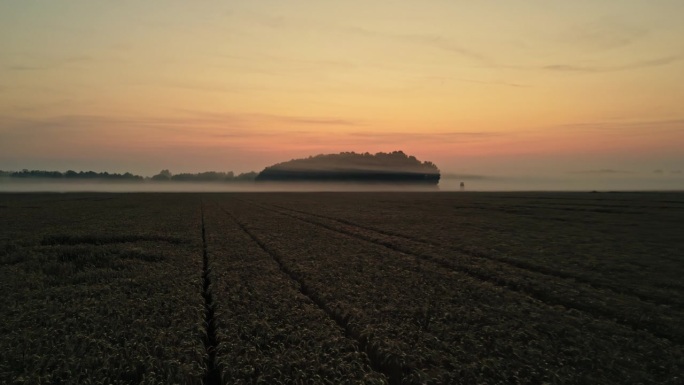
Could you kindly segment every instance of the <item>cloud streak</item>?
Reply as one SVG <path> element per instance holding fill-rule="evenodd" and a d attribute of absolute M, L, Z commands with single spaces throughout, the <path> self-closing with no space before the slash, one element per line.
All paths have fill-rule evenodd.
<path fill-rule="evenodd" d="M 50 67 L 44 66 L 40 66 L 20 65 L 14 65 L 10 66 L 6 66 L 5 69 L 11 71 L 36 71 L 50 69 Z"/>
<path fill-rule="evenodd" d="M 249 114 L 245 117 L 252 117 L 264 118 L 268 120 L 301 125 L 314 125 L 319 126 L 323 125 L 326 126 L 330 125 L 335 126 L 359 126 L 363 124 L 359 121 L 330 117 L 312 117 L 290 116 L 266 114 L 257 114 L 249 115 Z"/>
<path fill-rule="evenodd" d="M 682 60 L 681 56 L 668 56 L 659 58 L 636 62 L 619 65 L 607 66 L 593 66 L 569 64 L 552 64 L 535 68 L 547 71 L 560 72 L 593 73 L 600 73 L 615 72 L 662 66 L 674 63 Z"/>
<path fill-rule="evenodd" d="M 484 142 L 511 135 L 498 132 L 475 132 L 477 131 L 467 132 L 456 131 L 450 132 L 420 133 L 412 132 L 357 132 L 344 133 L 342 137 L 351 142 L 379 145 L 400 144 L 406 145 L 427 144 L 453 144 L 476 143 Z"/>
<path fill-rule="evenodd" d="M 482 63 L 491 63 L 491 58 L 475 50 L 463 46 L 453 39 L 438 35 L 409 34 L 405 35 L 399 34 L 385 34 L 386 37 L 410 42 L 432 47 L 467 57 Z"/>
<path fill-rule="evenodd" d="M 608 131 L 614 131 L 622 135 L 650 135 L 657 131 L 661 132 L 666 131 L 677 131 L 684 130 L 684 119 L 663 119 L 659 120 L 633 120 L 629 121 L 625 120 L 607 121 L 581 122 L 557 125 L 547 128 L 593 131 L 603 132 Z"/>
<path fill-rule="evenodd" d="M 93 58 L 89 56 L 72 56 L 60 58 L 37 58 L 31 55 L 18 55 L 26 58 L 17 60 L 24 63 L 4 66 L 3 68 L 8 71 L 37 71 L 57 69 L 71 66 L 75 64 L 91 62 Z M 38 65 L 32 64 L 24 64 L 27 62 L 36 62 L 47 63 L 45 64 Z"/>
<path fill-rule="evenodd" d="M 628 71 L 666 66 L 683 60 L 681 55 L 671 55 L 633 62 L 613 64 L 553 63 L 537 65 L 519 65 L 506 63 L 460 42 L 456 39 L 441 34 L 396 33 L 381 31 L 363 27 L 328 24 L 323 24 L 313 20 L 293 20 L 288 18 L 259 15 L 252 15 L 263 26 L 274 29 L 297 29 L 305 27 L 323 32 L 332 31 L 369 38 L 400 42 L 416 46 L 428 47 L 455 54 L 471 60 L 477 67 L 497 70 L 510 69 L 514 70 L 537 71 L 572 74 L 596 74 Z M 555 40 L 557 44 L 569 43 L 603 51 L 629 45 L 647 35 L 650 31 L 646 29 L 607 20 L 601 20 L 596 22 L 588 23 L 574 27 Z M 507 81 L 484 81 L 466 78 L 460 80 L 465 82 L 521 88 L 528 85 Z"/>
<path fill-rule="evenodd" d="M 396 41 L 434 48 L 472 59 L 481 63 L 490 63 L 491 59 L 486 55 L 476 50 L 466 46 L 454 39 L 446 36 L 436 34 L 398 33 L 386 32 L 357 26 L 326 24 L 312 20 L 296 20 L 280 17 L 274 17 L 262 14 L 252 13 L 248 16 L 261 25 L 273 29 L 299 29 L 305 27 L 312 28 L 323 32 L 332 30 L 338 32 L 370 38 L 376 38 Z"/>
<path fill-rule="evenodd" d="M 440 81 L 451 80 L 459 82 L 488 85 L 495 86 L 500 86 L 518 88 L 529 88 L 533 86 L 525 84 L 518 83 L 499 80 L 483 80 L 462 78 L 442 77 L 426 77 L 425 79 Z"/>
<path fill-rule="evenodd" d="M 72 135 L 97 134 L 104 130 L 108 132 L 119 131 L 133 131 L 143 128 L 153 129 L 157 134 L 168 133 L 193 137 L 218 137 L 227 138 L 273 136 L 277 132 L 281 135 L 287 135 L 298 132 L 290 128 L 286 132 L 273 127 L 283 125 L 307 127 L 312 129 L 323 126 L 362 126 L 363 122 L 334 117 L 292 116 L 272 114 L 226 113 L 215 113 L 181 110 L 185 116 L 171 117 L 117 117 L 93 115 L 61 115 L 40 119 L 0 117 L 0 132 L 17 136 L 31 135 L 40 139 L 40 135 L 63 134 Z"/>
<path fill-rule="evenodd" d="M 623 47 L 631 44 L 648 35 L 650 31 L 645 28 L 627 24 L 617 21 L 604 18 L 599 20 L 587 23 L 576 25 L 561 34 L 557 40 L 561 44 L 573 44 L 587 49 L 593 51 L 603 51 Z"/>
<path fill-rule="evenodd" d="M 218 113 L 189 110 L 179 110 L 191 116 L 198 117 L 204 120 L 213 121 L 217 123 L 221 123 L 227 121 L 235 123 L 251 123 L 257 125 L 262 125 L 265 123 L 283 123 L 301 125 L 325 126 L 329 125 L 336 126 L 360 126 L 364 124 L 363 122 L 351 119 L 345 119 L 337 117 L 315 116 L 299 116 L 259 113 Z"/>

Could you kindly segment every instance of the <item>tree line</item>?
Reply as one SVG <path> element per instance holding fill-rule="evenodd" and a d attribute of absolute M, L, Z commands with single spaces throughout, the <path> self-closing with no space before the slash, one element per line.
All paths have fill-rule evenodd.
<path fill-rule="evenodd" d="M 78 172 L 71 170 L 64 172 L 56 171 L 34 170 L 25 169 L 21 171 L 4 171 L 0 170 L 0 177 L 6 178 L 27 179 L 70 180 L 97 180 L 138 182 L 147 180 L 163 182 L 169 181 L 188 182 L 217 182 L 252 181 L 256 178 L 257 172 L 249 172 L 236 175 L 231 171 L 227 172 L 213 172 L 187 173 L 173 174 L 168 170 L 163 170 L 158 174 L 151 177 L 145 177 L 127 172 L 122 174 L 118 173 L 83 171 Z"/>

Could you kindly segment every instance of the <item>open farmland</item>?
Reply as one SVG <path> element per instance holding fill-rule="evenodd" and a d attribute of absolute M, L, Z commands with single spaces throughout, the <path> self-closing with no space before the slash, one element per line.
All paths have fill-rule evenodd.
<path fill-rule="evenodd" d="M 280 384 L 626 384 L 682 384 L 684 378 L 684 194 L 670 193 L 247 193 L 221 194 L 0 194 L 0 383 L 33 384 Z"/>

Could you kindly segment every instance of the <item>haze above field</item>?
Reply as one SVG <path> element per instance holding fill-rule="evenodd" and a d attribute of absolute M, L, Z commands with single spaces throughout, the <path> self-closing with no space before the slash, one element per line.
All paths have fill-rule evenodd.
<path fill-rule="evenodd" d="M 153 175 L 164 169 L 188 174 L 209 170 L 255 171 L 290 159 L 346 151 L 375 153 L 400 150 L 437 164 L 444 176 L 440 185 L 465 179 L 467 187 L 489 182 L 491 189 L 511 190 L 534 181 L 564 189 L 684 189 L 684 117 L 680 105 L 684 95 L 684 49 L 682 45 L 684 4 L 677 0 L 574 1 L 570 2 L 518 1 L 478 2 L 430 0 L 414 2 L 231 1 L 112 2 L 77 0 L 0 3 L 0 170 L 89 170 Z"/>

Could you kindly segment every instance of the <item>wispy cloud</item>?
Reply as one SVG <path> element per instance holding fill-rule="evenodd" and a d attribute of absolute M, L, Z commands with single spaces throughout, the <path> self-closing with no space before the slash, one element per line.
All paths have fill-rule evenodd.
<path fill-rule="evenodd" d="M 477 50 L 467 46 L 455 39 L 447 36 L 435 34 L 417 34 L 419 33 L 403 34 L 391 33 L 356 27 L 338 27 L 340 30 L 369 37 L 374 37 L 406 43 L 418 46 L 428 47 L 444 51 L 468 58 L 480 64 L 492 65 L 493 61 L 489 56 Z"/>
<path fill-rule="evenodd" d="M 467 83 L 480 84 L 494 86 L 500 86 L 518 88 L 528 88 L 533 86 L 530 85 L 519 83 L 500 80 L 483 80 L 462 78 L 444 77 L 425 77 L 425 79 L 438 81 L 442 82 L 452 80 L 458 82 L 463 82 Z"/>
<path fill-rule="evenodd" d="M 580 65 L 572 64 L 554 64 L 546 65 L 536 68 L 538 69 L 557 72 L 599 73 L 614 72 L 662 66 L 677 62 L 681 60 L 682 56 L 668 56 L 665 57 L 642 61 L 617 65 L 607 66 Z"/>
<path fill-rule="evenodd" d="M 274 29 L 300 29 L 304 28 L 309 29 L 315 29 L 321 31 L 334 31 L 345 34 L 403 42 L 415 45 L 430 47 L 449 52 L 475 60 L 482 63 L 490 63 L 491 59 L 486 55 L 473 48 L 468 46 L 453 38 L 444 35 L 434 34 L 406 33 L 395 33 L 382 31 L 363 27 L 325 23 L 309 19 L 303 19 L 295 20 L 291 18 L 277 17 L 262 14 L 250 13 L 248 17 L 257 23 L 263 26 Z"/>
<path fill-rule="evenodd" d="M 35 57 L 31 55 L 22 54 L 17 56 L 24 58 L 15 61 L 20 62 L 24 62 L 20 64 L 8 65 L 2 68 L 9 71 L 33 71 L 50 70 L 70 66 L 75 64 L 91 62 L 94 59 L 92 57 L 83 55 L 63 57 L 59 58 Z M 44 63 L 39 65 L 35 64 L 24 64 L 27 62 L 35 62 Z"/>
<path fill-rule="evenodd" d="M 648 35 L 650 30 L 641 26 L 631 25 L 620 21 L 603 18 L 602 19 L 575 25 L 564 31 L 556 38 L 557 43 L 562 44 L 571 44 L 590 51 L 604 51 L 622 47 L 632 44 Z"/>
<path fill-rule="evenodd" d="M 281 122 L 308 125 L 332 125 L 353 126 L 357 126 L 362 124 L 361 122 L 345 119 L 336 118 L 318 117 L 300 117 L 292 116 L 270 115 L 256 115 L 272 120 L 276 120 Z"/>
<path fill-rule="evenodd" d="M 143 117 L 121 116 L 79 115 L 62 115 L 43 118 L 28 118 L 18 119 L 0 115 L 0 129 L 5 143 L 3 147 L 10 146 L 14 143 L 23 146 L 32 144 L 42 146 L 51 143 L 71 146 L 75 143 L 99 143 L 104 146 L 108 141 L 117 147 L 123 145 L 163 148 L 171 146 L 181 147 L 204 146 L 208 147 L 235 146 L 254 149 L 266 142 L 273 143 L 329 143 L 341 138 L 343 134 L 325 130 L 324 127 L 360 126 L 363 122 L 333 117 L 288 116 L 273 114 L 252 114 L 214 113 L 197 111 L 177 110 L 173 117 Z"/>
<path fill-rule="evenodd" d="M 371 144 L 415 143 L 439 143 L 443 144 L 450 143 L 470 143 L 486 141 L 499 137 L 503 137 L 510 134 L 495 132 L 475 132 L 477 131 L 467 132 L 455 131 L 451 132 L 422 133 L 408 132 L 350 132 L 343 135 L 354 141 L 360 141 Z"/>
<path fill-rule="evenodd" d="M 216 123 L 216 121 L 207 119 L 183 119 L 144 117 L 105 116 L 95 115 L 60 115 L 41 118 L 5 119 L 0 119 L 0 128 L 6 130 L 10 130 L 31 132 L 35 134 L 51 132 L 76 131 L 80 132 L 85 131 L 101 132 L 105 128 L 118 128 L 122 129 L 133 128 L 162 128 L 172 130 L 184 130 L 190 122 L 194 123 L 192 127 L 202 127 L 212 123 Z"/>
<path fill-rule="evenodd" d="M 295 20 L 288 18 L 252 14 L 251 16 L 262 26 L 274 29 L 312 29 L 324 32 L 335 31 L 339 33 L 359 36 L 370 39 L 381 39 L 387 41 L 401 42 L 415 46 L 428 47 L 448 52 L 470 59 L 474 65 L 484 68 L 558 72 L 559 73 L 606 73 L 664 66 L 683 60 L 681 55 L 669 55 L 641 61 L 611 64 L 551 63 L 538 65 L 526 64 L 516 65 L 492 56 L 453 37 L 439 34 L 403 33 L 396 33 L 349 25 L 324 24 L 313 20 Z M 590 46 L 597 50 L 606 50 L 631 44 L 651 32 L 647 29 L 622 23 L 601 20 L 599 21 L 576 26 L 555 39 L 557 44 L 569 44 Z M 508 81 L 482 81 L 475 79 L 461 79 L 468 82 L 515 87 L 526 87 L 526 85 Z"/>
<path fill-rule="evenodd" d="M 346 70 L 355 68 L 357 66 L 348 60 L 332 60 L 318 59 L 292 58 L 280 55 L 264 54 L 238 55 L 224 55 L 220 54 L 215 57 L 222 61 L 220 65 L 239 69 L 260 72 L 266 71 L 266 68 L 271 68 L 272 63 L 277 63 L 278 67 L 280 71 L 295 72 L 307 72 L 323 70 Z"/>
<path fill-rule="evenodd" d="M 10 71 L 32 71 L 45 70 L 50 68 L 51 67 L 44 66 L 40 66 L 20 65 L 10 65 L 12 66 L 7 66 L 4 68 Z"/>
<path fill-rule="evenodd" d="M 490 85 L 503 86 L 518 88 L 527 88 L 531 87 L 530 85 L 518 83 L 503 81 L 495 80 L 497 81 L 488 81 L 469 79 L 455 79 L 457 80 L 465 82 L 473 83 Z"/>
<path fill-rule="evenodd" d="M 382 34 L 389 38 L 405 41 L 432 47 L 449 52 L 473 59 L 482 63 L 491 63 L 492 59 L 488 56 L 478 51 L 468 47 L 449 37 L 438 35 L 412 34 Z"/>
<path fill-rule="evenodd" d="M 345 119 L 337 117 L 317 116 L 297 116 L 262 113 L 219 113 L 181 109 L 181 111 L 194 117 L 198 117 L 219 123 L 226 122 L 239 123 L 244 124 L 251 123 L 255 125 L 264 125 L 264 123 L 283 123 L 299 125 L 305 125 L 324 126 L 328 125 L 341 126 L 360 126 L 364 124 L 361 120 Z"/>
<path fill-rule="evenodd" d="M 651 135 L 655 132 L 672 131 L 684 131 L 684 118 L 680 119 L 675 118 L 671 119 L 651 120 L 611 120 L 601 121 L 579 122 L 558 125 L 546 127 L 546 129 L 580 130 L 583 131 L 613 131 L 621 135 Z"/>

